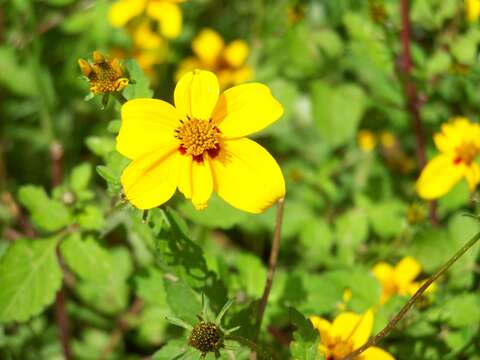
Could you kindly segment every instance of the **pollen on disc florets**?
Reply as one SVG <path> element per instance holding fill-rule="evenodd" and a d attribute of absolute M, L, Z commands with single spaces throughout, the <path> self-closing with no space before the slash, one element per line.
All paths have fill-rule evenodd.
<path fill-rule="evenodd" d="M 209 153 L 210 156 L 214 157 L 218 151 L 219 145 L 220 132 L 212 120 L 207 121 L 189 118 L 185 121 L 182 121 L 182 125 L 175 130 L 175 137 L 180 140 L 181 146 L 180 150 L 186 154 L 191 155 L 196 159 L 202 159 L 205 152 Z"/>
<path fill-rule="evenodd" d="M 456 150 L 456 154 L 455 163 L 465 163 L 466 165 L 470 165 L 480 153 L 480 148 L 474 144 L 470 142 L 468 142 L 461 144 Z"/>
<path fill-rule="evenodd" d="M 83 59 L 78 60 L 79 65 L 82 72 L 88 79 L 90 83 L 90 90 L 94 95 L 102 94 L 106 94 L 119 91 L 123 89 L 128 85 L 129 81 L 125 74 L 123 69 L 118 60 L 119 59 L 107 60 L 100 52 L 96 51 L 93 54 L 93 63 L 90 63 Z"/>
<path fill-rule="evenodd" d="M 198 350 L 203 354 L 211 352 L 217 353 L 224 345 L 224 335 L 221 329 L 215 323 L 211 322 L 200 321 L 192 330 L 188 340 L 188 344 L 192 347 Z"/>

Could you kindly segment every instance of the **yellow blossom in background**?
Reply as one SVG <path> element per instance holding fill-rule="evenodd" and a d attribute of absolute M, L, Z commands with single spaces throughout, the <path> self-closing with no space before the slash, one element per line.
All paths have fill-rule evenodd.
<path fill-rule="evenodd" d="M 90 90 L 93 95 L 105 94 L 120 91 L 128 85 L 129 81 L 125 74 L 124 70 L 117 58 L 110 60 L 106 59 L 99 51 L 93 51 L 93 63 L 90 63 L 84 59 L 79 59 L 78 62 L 80 68 L 83 74 L 87 77 L 90 84 Z"/>
<path fill-rule="evenodd" d="M 245 137 L 259 131 L 279 119 L 283 112 L 282 105 L 272 96 L 268 87 L 259 83 L 249 83 L 236 86 L 227 90 L 220 95 L 218 79 L 212 72 L 200 70 L 194 70 L 184 75 L 177 84 L 174 93 L 175 107 L 164 101 L 155 99 L 136 99 L 126 102 L 121 109 L 122 122 L 116 145 L 118 151 L 132 161 L 122 174 L 121 181 L 126 198 L 137 208 L 146 209 L 158 207 L 171 198 L 177 189 L 199 209 L 205 208 L 213 191 L 232 206 L 251 213 L 260 213 L 285 195 L 285 184 L 281 169 L 271 155 L 257 143 Z"/>
<path fill-rule="evenodd" d="M 368 130 L 360 130 L 357 135 L 357 142 L 360 149 L 364 152 L 371 152 L 375 148 L 377 141 L 376 136 L 372 131 Z"/>
<path fill-rule="evenodd" d="M 112 5 L 109 11 L 108 17 L 111 24 L 115 27 L 124 27 L 133 19 L 143 15 L 156 22 L 158 26 L 158 32 L 166 38 L 171 39 L 178 37 L 182 28 L 182 13 L 179 4 L 184 0 L 119 0 Z"/>
<path fill-rule="evenodd" d="M 365 314 L 361 315 L 350 312 L 342 312 L 331 322 L 317 316 L 309 317 L 315 329 L 319 330 L 320 336 L 319 353 L 328 360 L 340 360 L 350 353 L 364 344 L 369 338 L 372 332 L 374 318 L 372 310 L 368 310 Z M 384 350 L 377 347 L 371 347 L 354 359 L 359 360 L 394 360 L 393 356 Z"/>
<path fill-rule="evenodd" d="M 247 81 L 251 79 L 253 75 L 253 71 L 246 63 L 250 50 L 248 44 L 242 40 L 235 40 L 226 44 L 221 36 L 215 31 L 211 29 L 204 29 L 192 40 L 192 49 L 194 56 L 186 58 L 179 66 L 176 75 L 177 80 L 186 73 L 197 68 L 208 70 L 217 73 L 221 89 Z"/>
<path fill-rule="evenodd" d="M 468 21 L 473 22 L 477 20 L 479 18 L 480 14 L 480 0 L 464 0 L 466 15 Z"/>
<path fill-rule="evenodd" d="M 375 265 L 373 269 L 373 273 L 380 283 L 382 287 L 382 293 L 380 303 L 383 304 L 390 299 L 393 295 L 410 296 L 414 294 L 422 284 L 424 282 L 417 282 L 415 280 L 422 270 L 421 264 L 413 258 L 409 256 L 403 258 L 400 262 L 393 266 L 385 262 L 381 262 Z M 430 293 L 436 289 L 433 283 L 429 288 L 426 293 Z"/>
<path fill-rule="evenodd" d="M 480 180 L 480 168 L 477 161 L 477 157 L 480 153 L 480 126 L 463 117 L 457 117 L 450 122 L 442 125 L 441 132 L 434 135 L 434 140 L 435 144 L 440 154 L 430 160 L 422 172 L 416 184 L 416 189 L 419 196 L 425 199 L 436 199 L 448 193 L 454 185 L 464 178 L 466 179 L 469 186 L 470 191 L 474 191 Z"/>

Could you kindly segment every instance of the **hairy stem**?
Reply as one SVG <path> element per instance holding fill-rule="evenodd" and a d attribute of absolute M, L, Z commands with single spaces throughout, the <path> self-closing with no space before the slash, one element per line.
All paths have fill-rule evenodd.
<path fill-rule="evenodd" d="M 425 139 L 420 115 L 421 103 L 415 83 L 412 79 L 411 75 L 413 66 L 410 47 L 410 31 L 409 4 L 409 0 L 400 0 L 400 9 L 402 29 L 400 33 L 401 45 L 401 52 L 399 66 L 400 73 L 401 71 L 407 104 L 407 110 L 409 111 L 413 129 L 415 133 L 416 145 L 416 156 L 421 169 L 425 167 L 426 163 L 425 146 Z M 434 225 L 438 225 L 438 220 L 436 212 L 436 202 L 434 201 L 429 204 L 429 212 L 430 222 Z"/>
<path fill-rule="evenodd" d="M 258 340 L 264 314 L 268 301 L 269 296 L 272 286 L 278 260 L 278 256 L 280 248 L 281 230 L 283 222 L 284 208 L 284 198 L 277 201 L 277 207 L 276 220 L 270 255 L 268 272 L 263 294 L 258 307 L 256 327 L 254 342 Z M 256 351 L 252 351 L 250 359 L 254 360 L 258 357 Z"/>
<path fill-rule="evenodd" d="M 342 360 L 353 360 L 370 347 L 376 344 L 390 333 L 390 332 L 412 307 L 417 300 L 421 297 L 431 284 L 435 281 L 447 271 L 449 270 L 452 265 L 468 251 L 471 247 L 475 245 L 480 238 L 480 232 L 475 235 L 451 258 L 421 286 L 402 308 L 381 331 L 371 338 L 363 345 L 343 358 Z"/>

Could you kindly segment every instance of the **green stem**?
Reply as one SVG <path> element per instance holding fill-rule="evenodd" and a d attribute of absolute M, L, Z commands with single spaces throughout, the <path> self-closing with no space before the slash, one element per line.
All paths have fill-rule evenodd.
<path fill-rule="evenodd" d="M 128 101 L 123 95 L 121 92 L 113 92 L 112 94 L 114 98 L 118 101 L 120 105 L 122 105 Z"/>
<path fill-rule="evenodd" d="M 342 360 L 352 360 L 357 358 L 362 353 L 370 347 L 376 344 L 390 333 L 390 332 L 412 307 L 416 301 L 420 298 L 433 282 L 434 282 L 441 276 L 450 269 L 450 267 L 480 240 L 480 232 L 476 234 L 451 258 L 421 286 L 402 308 L 381 331 L 371 338 L 363 345 L 343 358 Z"/>

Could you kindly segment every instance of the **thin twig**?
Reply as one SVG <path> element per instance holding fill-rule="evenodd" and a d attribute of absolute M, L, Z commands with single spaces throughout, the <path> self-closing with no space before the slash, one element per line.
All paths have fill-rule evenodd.
<path fill-rule="evenodd" d="M 143 308 L 144 304 L 143 300 L 136 298 L 130 307 L 127 312 L 122 315 L 117 322 L 117 326 L 114 331 L 111 335 L 107 344 L 101 355 L 100 360 L 103 360 L 108 358 L 118 344 L 121 339 L 123 335 L 131 326 L 128 321 L 132 317 L 138 315 Z"/>
<path fill-rule="evenodd" d="M 416 156 L 421 169 L 425 167 L 426 163 L 425 144 L 425 140 L 420 113 L 422 102 L 419 97 L 415 83 L 412 79 L 412 70 L 413 64 L 411 56 L 410 43 L 410 31 L 409 4 L 409 0 L 400 0 L 400 8 L 402 28 L 400 34 L 402 49 L 400 57 L 399 70 L 401 71 L 407 100 L 407 108 L 410 114 L 413 129 L 414 129 L 416 141 Z M 430 221 L 433 225 L 437 225 L 438 221 L 436 211 L 436 202 L 434 201 L 429 203 L 429 209 Z"/>
<path fill-rule="evenodd" d="M 280 248 L 281 230 L 283 222 L 284 208 L 284 198 L 277 201 L 277 208 L 275 228 L 273 237 L 268 270 L 264 291 L 258 307 L 256 327 L 254 342 L 258 340 L 259 335 L 264 314 L 268 301 L 269 296 L 272 286 L 275 272 L 278 260 L 278 256 Z M 250 357 L 251 360 L 255 360 L 257 357 L 257 353 L 253 350 Z"/>
<path fill-rule="evenodd" d="M 452 265 L 480 240 L 480 232 L 475 235 L 451 258 L 421 286 L 402 308 L 381 331 L 371 338 L 363 345 L 343 358 L 342 360 L 352 360 L 354 359 L 370 347 L 376 344 L 390 333 L 390 332 L 412 307 L 416 301 L 420 298 L 433 282 L 434 282 L 447 271 L 449 270 Z"/>

